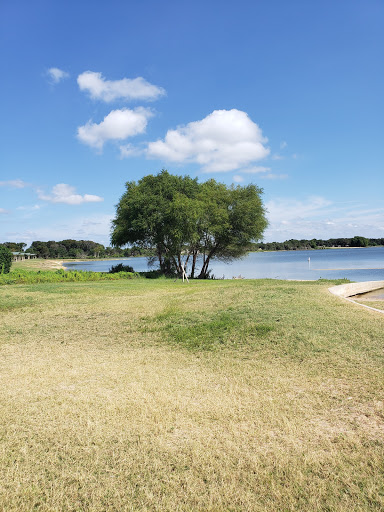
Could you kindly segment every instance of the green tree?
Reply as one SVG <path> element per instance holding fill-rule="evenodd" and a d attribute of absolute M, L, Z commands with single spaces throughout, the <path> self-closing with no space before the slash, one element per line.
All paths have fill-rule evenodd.
<path fill-rule="evenodd" d="M 351 239 L 351 243 L 350 245 L 354 247 L 368 247 L 369 245 L 369 241 L 367 238 L 360 236 L 356 236 Z"/>
<path fill-rule="evenodd" d="M 4 246 L 0 246 L 0 273 L 2 274 L 9 273 L 12 263 L 12 253 L 8 248 Z"/>
<path fill-rule="evenodd" d="M 161 271 L 165 273 L 176 272 L 181 275 L 183 269 L 191 262 L 191 276 L 194 278 L 199 255 L 202 260 L 201 269 L 198 277 L 205 278 L 209 276 L 209 264 L 213 258 L 228 261 L 243 256 L 249 250 L 251 242 L 259 240 L 267 224 L 261 198 L 262 190 L 254 185 L 230 187 L 212 180 L 199 184 L 197 180 L 186 176 L 174 176 L 164 170 L 157 175 L 148 175 L 137 182 L 128 182 L 124 193 L 117 206 L 111 239 L 114 246 L 121 246 L 127 244 L 136 244 L 143 248 L 155 248 Z"/>
<path fill-rule="evenodd" d="M 163 273 L 181 272 L 181 254 L 188 237 L 191 222 L 187 211 L 189 199 L 193 199 L 198 193 L 198 182 L 187 176 L 183 177 L 171 175 L 164 170 L 157 175 L 147 175 L 137 183 L 133 182 L 126 183 L 126 191 L 121 198 L 117 206 L 116 217 L 113 223 L 113 230 L 111 239 L 114 246 L 121 246 L 127 244 L 136 244 L 143 248 L 155 248 L 160 267 Z"/>
<path fill-rule="evenodd" d="M 199 276 L 201 279 L 209 276 L 209 264 L 212 259 L 218 259 L 224 261 L 231 261 L 244 256 L 251 248 L 251 243 L 260 240 L 267 225 L 264 208 L 261 200 L 262 190 L 254 185 L 229 187 L 214 180 L 210 180 L 201 184 L 201 193 L 199 197 L 201 204 L 199 235 L 199 251 L 203 258 L 203 262 Z"/>

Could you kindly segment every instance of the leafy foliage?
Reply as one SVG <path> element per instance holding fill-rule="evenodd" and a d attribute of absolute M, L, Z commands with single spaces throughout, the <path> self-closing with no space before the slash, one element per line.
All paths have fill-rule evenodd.
<path fill-rule="evenodd" d="M 191 262 L 191 277 L 195 276 L 198 255 L 203 258 L 199 278 L 209 277 L 209 263 L 214 258 L 228 261 L 245 255 L 249 248 L 251 242 L 260 239 L 267 224 L 261 198 L 262 190 L 254 185 L 230 187 L 212 180 L 199 184 L 197 180 L 187 176 L 174 176 L 164 170 L 155 176 L 150 174 L 137 182 L 128 182 L 124 193 L 117 206 L 116 217 L 113 222 L 112 243 L 115 247 L 127 244 L 136 244 L 145 248 L 155 248 L 161 271 L 167 274 L 177 273 L 181 275 L 185 267 Z"/>
<path fill-rule="evenodd" d="M 150 256 L 153 254 L 151 250 L 146 251 L 139 247 L 135 246 L 125 248 L 121 250 L 117 248 L 107 247 L 101 244 L 88 240 L 79 240 L 67 239 L 60 241 L 50 241 L 46 242 L 40 241 L 33 241 L 31 245 L 25 252 L 34 254 L 39 258 L 51 259 L 60 258 L 102 258 L 119 257 L 142 256 Z M 13 252 L 23 252 L 26 246 L 25 243 L 4 242 L 1 246 L 7 247 Z"/>
<path fill-rule="evenodd" d="M 253 250 L 258 250 L 258 249 L 271 251 L 286 250 L 296 250 L 317 249 L 321 249 L 339 247 L 357 247 L 380 246 L 384 246 L 384 238 L 367 238 L 360 236 L 356 236 L 352 238 L 332 238 L 327 240 L 319 239 L 313 239 L 309 240 L 305 239 L 298 240 L 294 239 L 287 240 L 283 242 L 277 242 L 259 243 L 253 244 Z"/>
<path fill-rule="evenodd" d="M 8 248 L 4 246 L 0 246 L 0 273 L 3 274 L 8 274 L 10 271 L 12 263 L 12 252 Z"/>
<path fill-rule="evenodd" d="M 118 264 L 113 266 L 112 266 L 109 271 L 110 274 L 121 272 L 128 272 L 133 273 L 134 271 L 133 267 L 128 265 L 124 265 L 121 263 Z"/>

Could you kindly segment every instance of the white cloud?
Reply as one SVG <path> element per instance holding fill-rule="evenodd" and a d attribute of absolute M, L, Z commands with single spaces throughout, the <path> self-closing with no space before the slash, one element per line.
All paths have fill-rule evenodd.
<path fill-rule="evenodd" d="M 36 205 L 28 206 L 20 206 L 16 208 L 17 210 L 24 211 L 29 211 L 27 212 L 39 210 L 42 207 L 38 204 L 34 204 Z"/>
<path fill-rule="evenodd" d="M 290 239 L 310 239 L 314 238 L 323 239 L 342 237 L 351 237 L 358 235 L 375 238 L 384 236 L 384 211 L 382 207 L 364 210 L 364 206 L 353 203 L 334 203 L 322 197 L 310 197 L 302 201 L 294 199 L 276 199 L 266 203 L 267 215 L 270 224 L 265 233 L 265 241 L 282 241 Z"/>
<path fill-rule="evenodd" d="M 39 222 L 37 226 L 6 233 L 5 236 L 9 241 L 24 242 L 29 245 L 35 240 L 42 240 L 42 241 L 71 239 L 82 240 L 91 240 L 107 246 L 110 242 L 111 222 L 115 215 L 110 214 L 99 214 L 87 217 L 77 216 L 72 218 L 58 219 L 52 219 L 48 218 L 43 222 Z"/>
<path fill-rule="evenodd" d="M 238 183 L 240 183 L 244 181 L 244 178 L 240 175 L 234 175 L 233 178 L 233 182 Z"/>
<path fill-rule="evenodd" d="M 255 167 L 246 168 L 241 170 L 241 172 L 245 173 L 250 174 L 262 173 L 270 171 L 271 169 L 270 167 L 258 166 L 253 166 Z"/>
<path fill-rule="evenodd" d="M 3 208 L 0 208 L 0 214 L 8 214 L 9 212 L 9 211 Z"/>
<path fill-rule="evenodd" d="M 312 196 L 305 201 L 301 201 L 294 199 L 275 199 L 266 203 L 266 207 L 269 213 L 268 217 L 271 222 L 275 222 L 283 219 L 286 221 L 294 219 L 307 219 L 309 216 L 324 215 L 325 211 L 332 203 L 328 200 L 322 197 Z"/>
<path fill-rule="evenodd" d="M 218 110 L 214 111 L 202 120 L 189 123 L 174 130 L 168 130 L 164 140 L 148 143 L 147 155 L 152 158 L 157 158 L 179 163 L 192 162 L 200 164 L 206 172 L 232 171 L 248 165 L 255 161 L 262 159 L 269 154 L 269 149 L 264 146 L 267 141 L 258 125 L 251 120 L 245 112 L 235 109 L 230 110 Z"/>
<path fill-rule="evenodd" d="M 139 156 L 143 154 L 144 150 L 134 146 L 131 144 L 127 144 L 119 147 L 120 151 L 120 154 L 121 158 L 125 158 L 135 156 Z"/>
<path fill-rule="evenodd" d="M 69 77 L 69 73 L 66 72 L 58 68 L 54 67 L 52 67 L 47 71 L 47 75 L 48 75 L 51 82 L 51 83 L 56 84 L 63 80 L 64 79 Z"/>
<path fill-rule="evenodd" d="M 149 83 L 144 78 L 140 77 L 133 79 L 124 78 L 120 80 L 106 80 L 100 72 L 86 71 L 79 75 L 77 80 L 80 90 L 88 92 L 93 99 L 98 99 L 106 102 L 110 102 L 118 99 L 129 100 L 154 100 L 165 94 L 165 90 L 162 88 Z"/>
<path fill-rule="evenodd" d="M 72 205 L 78 205 L 84 203 L 95 202 L 99 202 L 103 201 L 103 198 L 99 196 L 87 194 L 81 195 L 76 193 L 76 188 L 67 184 L 56 184 L 52 189 L 51 193 L 47 195 L 39 189 L 38 191 L 38 195 L 40 199 L 54 203 L 62 203 Z"/>
<path fill-rule="evenodd" d="M 17 180 L 0 181 L 0 186 L 16 188 L 24 188 L 28 186 L 29 184 L 19 179 L 15 179 Z"/>
<path fill-rule="evenodd" d="M 114 110 L 107 115 L 101 123 L 97 124 L 90 121 L 85 125 L 79 127 L 77 133 L 78 139 L 83 143 L 100 150 L 102 149 L 105 142 L 109 140 L 123 140 L 129 137 L 145 132 L 148 120 L 153 115 L 150 110 L 142 107 L 139 107 L 133 110 L 128 109 Z"/>
<path fill-rule="evenodd" d="M 280 144 L 280 148 L 281 150 L 285 149 L 288 145 L 286 141 L 282 141 Z"/>
<path fill-rule="evenodd" d="M 261 179 L 278 180 L 283 180 L 288 178 L 288 174 L 280 174 L 268 173 L 260 176 Z"/>

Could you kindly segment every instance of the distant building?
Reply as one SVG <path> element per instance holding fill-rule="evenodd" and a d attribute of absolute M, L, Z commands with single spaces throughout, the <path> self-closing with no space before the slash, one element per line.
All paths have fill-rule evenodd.
<path fill-rule="evenodd" d="M 37 255 L 33 253 L 19 252 L 12 252 L 13 257 L 13 261 L 21 261 L 27 259 L 33 259 L 37 258 Z"/>

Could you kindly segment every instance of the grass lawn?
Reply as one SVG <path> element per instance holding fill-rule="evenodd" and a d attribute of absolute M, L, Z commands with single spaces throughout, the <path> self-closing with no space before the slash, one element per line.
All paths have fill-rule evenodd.
<path fill-rule="evenodd" d="M 129 281 L 62 283 L 2 286 L 0 290 L 0 511 L 8 511 L 321 511 L 384 511 L 384 411 L 383 406 L 384 316 L 343 301 L 327 292 L 328 283 L 274 281 L 270 280 L 196 281 L 184 285 L 179 281 L 138 279 Z"/>
<path fill-rule="evenodd" d="M 36 259 L 31 259 L 13 262 L 12 265 L 11 270 L 44 270 L 57 269 L 64 268 L 62 265 L 62 260 L 35 258 Z"/>
<path fill-rule="evenodd" d="M 360 304 L 375 308 L 380 310 L 384 310 L 384 301 L 382 300 L 376 300 L 378 301 L 372 300 L 355 300 L 355 302 L 360 303 Z"/>

